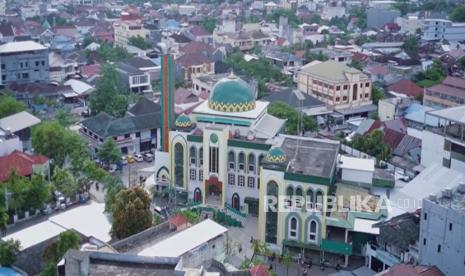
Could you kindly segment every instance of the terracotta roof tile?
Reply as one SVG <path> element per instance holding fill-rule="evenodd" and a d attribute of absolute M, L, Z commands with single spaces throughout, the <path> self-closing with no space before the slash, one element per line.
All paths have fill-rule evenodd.
<path fill-rule="evenodd" d="M 42 155 L 30 155 L 19 151 L 15 151 L 8 155 L 0 157 L 0 182 L 3 182 L 7 180 L 11 174 L 14 169 L 19 176 L 27 176 L 32 175 L 33 171 L 32 166 L 35 165 L 40 165 L 45 164 L 48 160 L 48 158 Z"/>

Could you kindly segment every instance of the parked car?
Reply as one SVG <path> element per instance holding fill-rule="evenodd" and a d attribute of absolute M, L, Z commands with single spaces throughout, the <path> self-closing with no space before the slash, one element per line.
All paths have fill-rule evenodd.
<path fill-rule="evenodd" d="M 49 207 L 48 206 L 43 208 L 40 210 L 41 215 L 42 214 L 43 215 L 47 215 L 51 214 L 53 210 Z"/>
<path fill-rule="evenodd" d="M 150 153 L 145 153 L 143 156 L 144 161 L 148 162 L 152 162 L 153 160 L 154 159 L 152 154 Z"/>
<path fill-rule="evenodd" d="M 130 164 L 135 162 L 135 160 L 133 156 L 131 155 L 127 155 L 127 163 L 129 163 Z"/>
<path fill-rule="evenodd" d="M 121 159 L 121 164 L 124 165 L 128 164 L 128 160 L 126 156 L 122 156 Z"/>
<path fill-rule="evenodd" d="M 137 162 L 143 162 L 144 160 L 142 154 L 135 154 L 134 156 L 134 160 Z"/>

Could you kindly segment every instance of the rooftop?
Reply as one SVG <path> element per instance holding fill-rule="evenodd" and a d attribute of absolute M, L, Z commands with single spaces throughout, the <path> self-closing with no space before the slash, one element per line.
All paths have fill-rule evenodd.
<path fill-rule="evenodd" d="M 139 256 L 160 257 L 180 257 L 184 254 L 197 247 L 223 234 L 228 231 L 228 229 L 209 219 L 207 219 L 176 234 L 150 247 L 145 249 L 138 253 Z"/>
<path fill-rule="evenodd" d="M 342 155 L 340 155 L 339 162 L 338 166 L 343 169 L 359 170 L 363 171 L 367 171 L 374 172 L 375 168 L 374 169 L 375 164 L 375 160 L 371 159 L 366 159 L 353 157 Z"/>
<path fill-rule="evenodd" d="M 339 148 L 339 143 L 334 141 L 319 139 L 308 138 L 288 136 L 284 136 L 284 139 L 281 145 L 281 147 L 284 151 L 289 162 L 287 168 L 287 172 L 313 176 L 326 177 L 328 178 L 332 176 L 333 169 L 335 165 Z"/>
<path fill-rule="evenodd" d="M 29 176 L 33 174 L 33 165 L 42 165 L 48 162 L 48 158 L 42 155 L 32 155 L 18 151 L 15 151 L 10 154 L 5 156 L 0 156 L 0 182 L 6 181 L 10 176 L 13 170 L 15 171 L 17 175 L 22 176 Z"/>
<path fill-rule="evenodd" d="M 40 119 L 25 111 L 20 112 L 0 119 L 0 127 L 4 129 L 8 129 L 13 132 L 16 132 L 23 129 L 31 127 L 41 122 Z"/>
<path fill-rule="evenodd" d="M 459 123 L 465 124 L 465 105 L 454 107 L 453 107 L 437 110 L 426 112 L 426 114 L 431 116 L 452 121 Z"/>
<path fill-rule="evenodd" d="M 448 208 L 454 209 L 465 213 L 465 177 L 462 182 L 460 182 L 455 190 L 451 188 L 450 187 L 448 192 L 447 188 L 441 192 L 438 193 L 437 200 L 431 200 L 431 198 L 428 198 L 428 200 L 433 201 L 438 204 Z"/>
<path fill-rule="evenodd" d="M 346 65 L 332 60 L 327 61 L 323 62 L 310 66 L 304 66 L 301 71 L 308 74 L 312 75 L 313 77 L 325 79 L 331 81 L 339 82 L 348 81 L 348 78 L 346 74 L 359 74 L 361 80 L 368 80 L 368 76 L 362 72 L 354 68 L 350 67 Z"/>
<path fill-rule="evenodd" d="M 9 42 L 2 45 L 0 45 L 0 54 L 4 54 L 15 53 L 33 51 L 46 50 L 47 48 L 40 44 L 36 42 L 32 41 L 16 41 L 14 42 Z"/>

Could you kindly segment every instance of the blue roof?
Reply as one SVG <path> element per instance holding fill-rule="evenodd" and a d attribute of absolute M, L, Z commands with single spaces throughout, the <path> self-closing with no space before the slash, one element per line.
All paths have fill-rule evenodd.
<path fill-rule="evenodd" d="M 17 271 L 11 268 L 7 267 L 0 267 L 0 275 L 5 276 L 22 276 L 22 274 L 17 272 Z"/>
<path fill-rule="evenodd" d="M 426 106 L 422 105 L 418 103 L 413 103 L 405 110 L 405 114 L 404 116 L 407 120 L 419 123 L 425 123 L 430 126 L 436 126 L 438 125 L 438 121 L 437 117 L 427 116 L 425 122 L 425 113 L 429 111 L 435 110 L 436 109 Z"/>

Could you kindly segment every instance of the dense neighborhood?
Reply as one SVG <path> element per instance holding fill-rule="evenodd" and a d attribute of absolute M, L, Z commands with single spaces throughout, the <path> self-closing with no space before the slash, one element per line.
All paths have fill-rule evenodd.
<path fill-rule="evenodd" d="M 0 0 L 0 275 L 78 276 L 91 275 L 287 276 L 291 275 L 372 276 L 465 276 L 465 0 L 190 0 L 115 0 Z"/>

